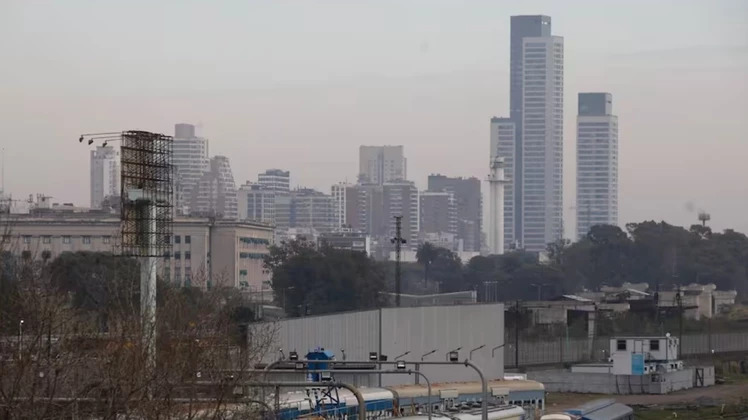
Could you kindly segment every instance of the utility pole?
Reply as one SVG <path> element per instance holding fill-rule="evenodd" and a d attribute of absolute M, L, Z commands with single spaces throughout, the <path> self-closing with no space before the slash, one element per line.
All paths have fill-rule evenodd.
<path fill-rule="evenodd" d="M 519 335 L 520 313 L 520 300 L 517 300 L 515 304 L 515 367 L 519 369 Z"/>
<path fill-rule="evenodd" d="M 683 308 L 682 293 L 681 286 L 678 281 L 677 264 L 677 248 L 674 248 L 674 256 L 673 260 L 672 271 L 673 283 L 678 283 L 677 290 L 676 298 L 676 302 L 678 307 L 679 325 L 679 350 L 682 345 L 683 323 Z"/>
<path fill-rule="evenodd" d="M 679 350 L 682 345 L 683 327 L 683 302 L 681 294 L 681 288 L 679 284 L 677 291 L 676 300 L 678 306 L 679 322 Z"/>
<path fill-rule="evenodd" d="M 396 231 L 395 237 L 391 239 L 391 242 L 395 244 L 396 263 L 395 270 L 395 284 L 396 306 L 400 308 L 401 302 L 401 250 L 402 244 L 406 244 L 406 240 L 402 238 L 401 230 L 402 216 L 395 216 L 395 223 Z"/>

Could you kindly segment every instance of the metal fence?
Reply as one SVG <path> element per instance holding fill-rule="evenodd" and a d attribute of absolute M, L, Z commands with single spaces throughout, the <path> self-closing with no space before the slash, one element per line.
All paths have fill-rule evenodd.
<path fill-rule="evenodd" d="M 505 351 L 505 366 L 510 367 L 517 366 L 515 354 L 519 353 L 519 366 L 525 366 L 566 363 L 595 362 L 606 360 L 609 356 L 609 341 L 611 337 L 596 337 L 592 340 L 585 338 L 573 338 L 561 337 L 543 340 L 527 340 L 520 339 L 518 353 L 512 336 L 506 338 Z M 748 332 L 736 332 L 734 333 L 693 334 L 683 336 L 680 355 L 686 358 L 691 356 L 708 355 L 713 349 L 715 354 L 748 351 Z"/>

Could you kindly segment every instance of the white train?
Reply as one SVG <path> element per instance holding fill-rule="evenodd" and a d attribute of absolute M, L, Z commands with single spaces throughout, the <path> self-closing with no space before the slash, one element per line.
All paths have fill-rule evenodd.
<path fill-rule="evenodd" d="M 433 384 L 431 400 L 428 399 L 428 391 L 426 385 L 402 385 L 383 388 L 359 388 L 365 402 L 368 419 L 377 419 L 393 417 L 420 418 L 425 416 L 429 403 L 435 418 L 464 419 L 480 419 L 481 415 L 482 387 L 480 382 L 451 383 Z M 542 383 L 526 380 L 489 381 L 489 390 L 491 394 L 489 419 L 523 420 L 530 417 L 527 413 L 532 413 L 534 418 L 544 409 L 545 392 Z M 320 390 L 310 389 L 282 394 L 280 398 L 281 409 L 277 417 L 283 419 L 292 419 L 315 414 L 334 417 L 352 417 L 358 414 L 358 401 L 350 391 L 343 389 L 337 390 L 336 398 L 340 403 L 334 404 L 330 398 L 320 398 Z"/>

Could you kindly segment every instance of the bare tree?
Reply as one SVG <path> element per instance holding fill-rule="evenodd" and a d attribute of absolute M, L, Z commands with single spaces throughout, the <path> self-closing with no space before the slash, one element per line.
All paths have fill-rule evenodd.
<path fill-rule="evenodd" d="M 106 271 L 104 262 L 74 272 L 85 274 L 87 282 L 100 290 L 71 289 L 70 284 L 77 281 L 69 271 L 54 269 L 54 262 L 31 255 L 20 255 L 0 249 L 0 293 L 0 332 L 0 419 L 53 418 L 170 418 L 199 419 L 249 418 L 259 416 L 260 405 L 250 404 L 248 398 L 257 399 L 261 394 L 245 395 L 238 386 L 240 381 L 255 380 L 249 372 L 269 350 L 275 330 L 273 324 L 251 324 L 251 309 L 236 290 L 230 289 L 203 290 L 196 288 L 182 288 L 160 282 L 158 293 L 156 369 L 149 368 L 144 344 L 147 339 L 140 314 L 137 270 Z M 196 279 L 196 284 L 203 284 L 205 279 Z M 100 258 L 121 258 L 108 255 Z"/>

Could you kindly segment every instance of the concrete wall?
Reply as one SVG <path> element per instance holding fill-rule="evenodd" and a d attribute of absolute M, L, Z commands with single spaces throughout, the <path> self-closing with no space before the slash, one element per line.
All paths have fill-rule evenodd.
<path fill-rule="evenodd" d="M 503 304 L 439 306 L 410 308 L 395 308 L 284 320 L 273 324 L 275 331 L 274 351 L 266 355 L 265 362 L 276 360 L 279 354 L 276 350 L 281 347 L 287 356 L 289 351 L 295 350 L 301 355 L 314 348 L 322 347 L 333 352 L 338 360 L 343 360 L 341 349 L 345 350 L 346 360 L 368 360 L 369 352 L 375 351 L 388 356 L 390 362 L 397 356 L 411 351 L 401 359 L 408 361 L 420 361 L 422 355 L 436 349 L 435 353 L 427 357 L 426 361 L 446 361 L 446 353 L 461 346 L 460 361 L 468 358 L 470 349 L 485 346 L 474 353 L 471 361 L 482 369 L 487 379 L 503 378 L 504 368 L 502 349 L 496 350 L 495 357 L 491 357 L 491 349 L 503 344 L 504 309 Z M 423 366 L 421 370 L 434 382 L 459 381 L 477 381 L 478 377 L 474 370 L 461 364 L 454 366 Z M 382 385 L 413 383 L 414 377 L 385 375 L 382 379 Z"/>
<path fill-rule="evenodd" d="M 587 338 L 574 338 L 558 337 L 550 340 L 528 340 L 520 339 L 519 348 L 519 358 L 520 366 L 527 366 L 564 363 L 576 363 L 606 360 L 610 356 L 609 345 L 609 337 L 596 337 L 592 343 Z M 679 354 L 682 359 L 697 355 L 709 355 L 714 348 L 716 354 L 728 352 L 743 352 L 748 351 L 748 332 L 735 332 L 733 333 L 702 334 L 684 335 Z M 510 334 L 507 338 L 507 344 L 505 348 L 505 365 L 511 367 L 515 366 L 515 350 L 514 337 Z"/>
<path fill-rule="evenodd" d="M 528 379 L 539 381 L 543 383 L 547 391 L 554 392 L 594 393 L 615 394 L 664 394 L 694 387 L 696 367 L 689 367 L 684 370 L 650 375 L 615 375 L 603 373 L 574 373 L 564 370 L 555 370 L 528 372 Z M 704 372 L 704 386 L 714 385 L 714 368 L 710 366 L 702 368 Z"/>

